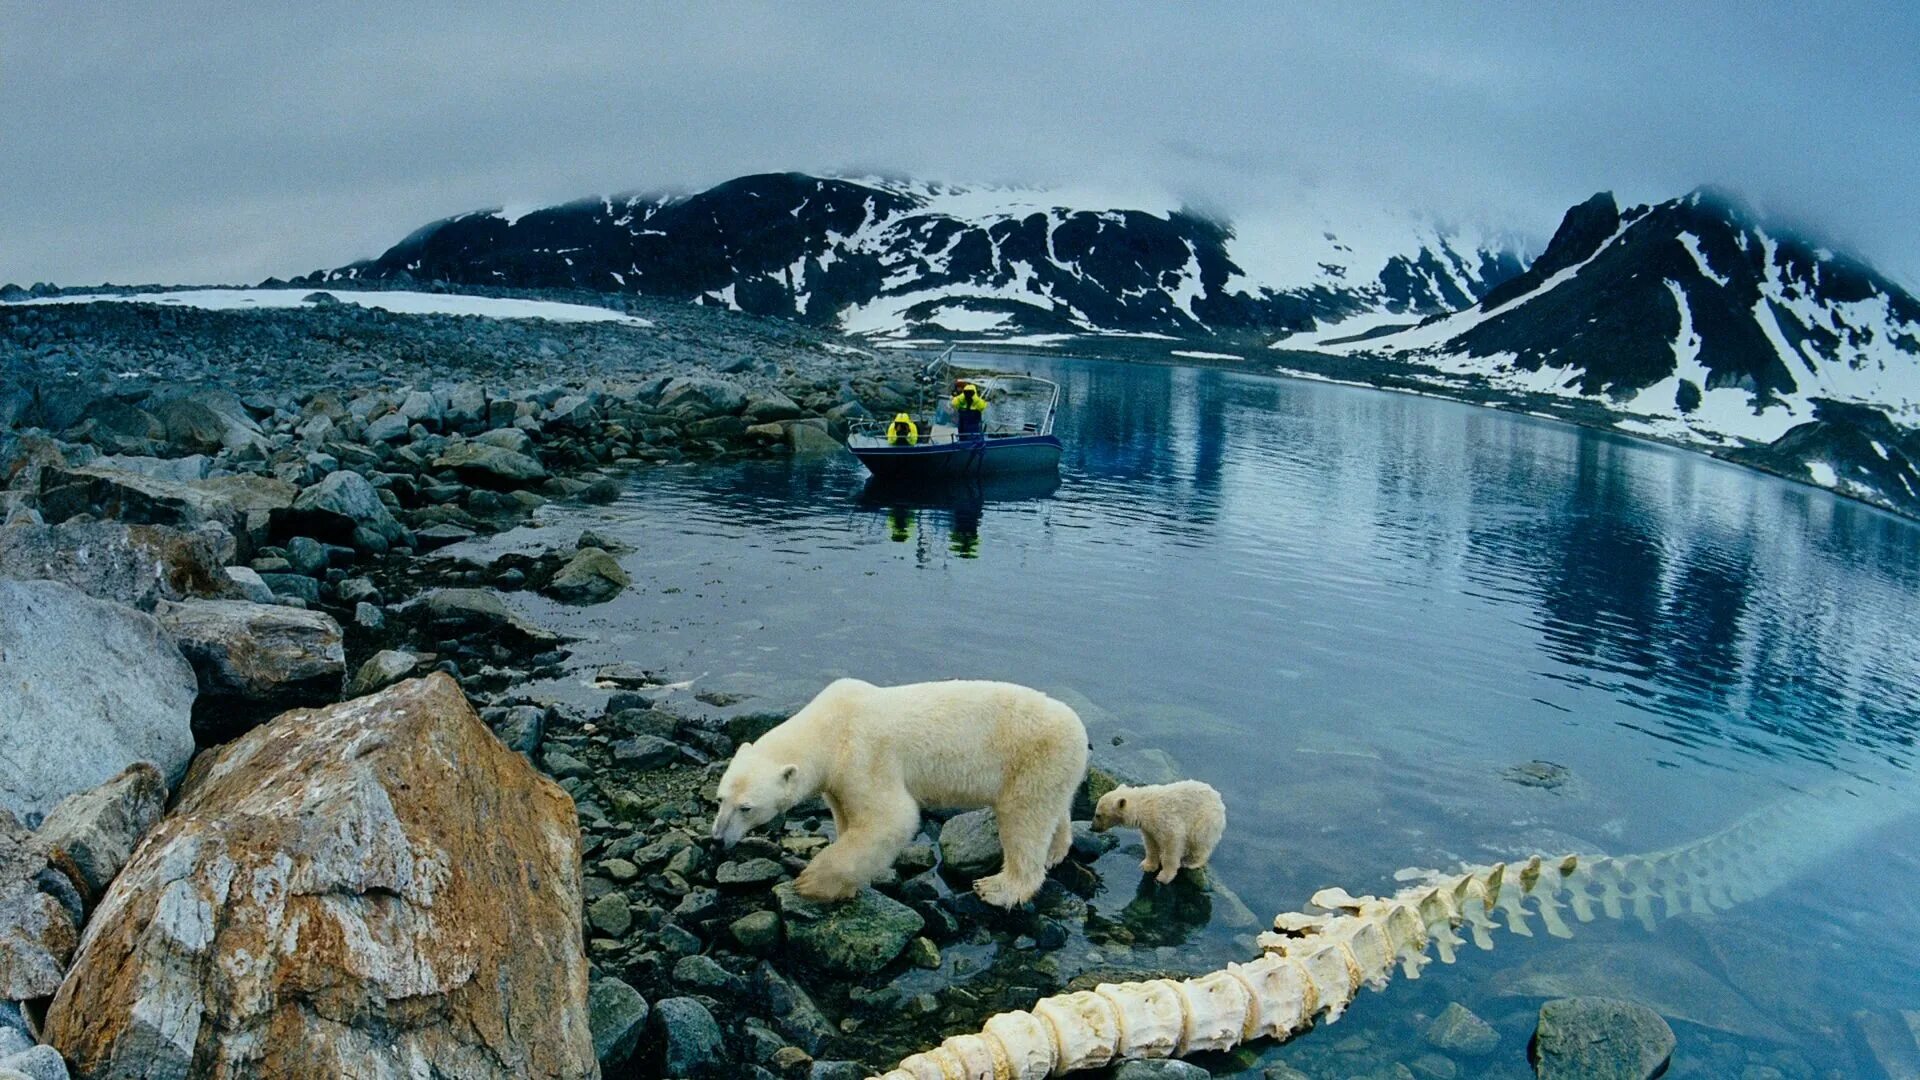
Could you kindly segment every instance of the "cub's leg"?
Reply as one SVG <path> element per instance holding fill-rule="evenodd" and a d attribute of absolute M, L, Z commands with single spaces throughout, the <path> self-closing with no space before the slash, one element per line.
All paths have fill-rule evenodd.
<path fill-rule="evenodd" d="M 888 869 L 919 828 L 918 806 L 903 790 L 888 796 L 865 799 L 858 803 L 842 804 L 843 830 L 834 842 L 822 849 L 795 880 L 795 891 L 806 898 L 818 900 L 848 899 Z"/>
<path fill-rule="evenodd" d="M 1158 847 L 1152 834 L 1143 831 L 1142 836 L 1145 856 L 1140 865 L 1142 871 L 1150 873 L 1157 871 L 1160 867 L 1161 859 Z"/>
<path fill-rule="evenodd" d="M 1171 837 L 1164 838 L 1165 842 L 1161 846 L 1159 854 L 1160 869 L 1155 879 L 1161 884 L 1169 884 L 1175 879 L 1181 867 L 1185 854 L 1185 840 L 1183 836 L 1176 835 Z"/>

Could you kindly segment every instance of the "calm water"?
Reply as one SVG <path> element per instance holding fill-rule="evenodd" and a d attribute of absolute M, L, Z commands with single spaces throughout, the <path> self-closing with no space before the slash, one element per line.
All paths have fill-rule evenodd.
<path fill-rule="evenodd" d="M 753 694 L 755 707 L 791 708 L 839 674 L 888 683 L 961 676 L 1006 679 L 1048 689 L 1083 711 L 1102 759 L 1148 779 L 1196 775 L 1223 790 L 1232 815 L 1217 874 L 1263 920 L 1325 886 L 1391 890 L 1393 870 L 1545 851 L 1641 852 L 1688 841 L 1776 799 L 1806 800 L 1839 826 L 1833 860 L 1801 885 L 1722 915 L 1664 922 L 1656 932 L 1603 921 L 1579 928 L 1573 943 L 1500 937 L 1496 949 L 1363 1000 L 1340 1024 L 1265 1054 L 1319 1078 L 1393 1074 L 1391 1063 L 1420 1061 L 1422 1019 L 1459 1000 L 1500 1027 L 1502 1047 L 1462 1075 L 1528 1076 L 1523 1050 L 1542 994 L 1585 990 L 1641 997 L 1682 1022 L 1674 1076 L 1737 1076 L 1751 1064 L 1798 1075 L 1871 1075 L 1852 1056 L 1848 1016 L 1860 1008 L 1920 1007 L 1920 878 L 1911 819 L 1879 824 L 1907 799 L 1920 706 L 1920 529 L 1858 505 L 1692 455 L 1542 421 L 1439 401 L 1212 371 L 1002 357 L 981 363 L 1052 374 L 1067 388 L 1059 430 L 1068 447 L 1058 482 L 914 500 L 867 493 L 857 464 L 690 467 L 642 472 L 614 507 L 557 509 L 506 542 L 564 541 L 589 524 L 625 539 L 637 586 L 617 601 L 581 612 L 542 606 L 538 614 L 582 635 L 581 680 L 600 662 L 628 661 L 709 687 Z M 1219 900 L 1169 939 L 1205 962 L 1251 953 Z M 1103 860 L 1103 909 L 1134 902 L 1137 873 L 1120 854 Z M 1553 791 L 1515 784 L 1502 772 L 1535 759 L 1565 767 L 1571 778 Z"/>

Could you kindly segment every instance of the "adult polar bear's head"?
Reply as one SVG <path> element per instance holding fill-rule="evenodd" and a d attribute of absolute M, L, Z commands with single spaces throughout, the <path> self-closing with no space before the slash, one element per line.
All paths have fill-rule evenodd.
<path fill-rule="evenodd" d="M 773 760 L 751 743 L 744 743 L 738 749 L 718 784 L 719 805 L 710 834 L 726 848 L 731 848 L 748 833 L 790 809 L 803 798 L 798 781 L 798 764 Z"/>

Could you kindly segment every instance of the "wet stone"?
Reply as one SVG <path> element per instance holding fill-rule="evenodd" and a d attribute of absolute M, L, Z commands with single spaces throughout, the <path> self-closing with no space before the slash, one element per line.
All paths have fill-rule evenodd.
<path fill-rule="evenodd" d="M 1584 997 L 1553 1000 L 1542 1006 L 1530 1053 L 1537 1077 L 1543 1080 L 1648 1080 L 1663 1073 L 1677 1041 L 1666 1021 L 1645 1005 L 1616 999 Z"/>
<path fill-rule="evenodd" d="M 924 919 L 910 907 L 867 888 L 848 901 L 825 905 L 800 897 L 787 882 L 773 889 L 786 925 L 787 939 L 794 952 L 804 961 L 827 970 L 854 975 L 872 975 L 896 958 L 925 925 Z"/>
<path fill-rule="evenodd" d="M 755 858 L 744 861 L 723 863 L 715 872 L 715 881 L 721 886 L 748 886 L 774 882 L 784 876 L 784 868 L 777 862 L 768 858 Z"/>
<path fill-rule="evenodd" d="M 1457 1056 L 1477 1057 L 1491 1053 L 1499 1043 L 1499 1033 L 1485 1021 L 1456 1001 L 1450 1005 L 1427 1026 L 1424 1037 L 1428 1044 L 1438 1049 Z"/>
<path fill-rule="evenodd" d="M 779 916 L 773 911 L 758 911 L 739 918 L 730 925 L 729 931 L 742 948 L 756 954 L 763 954 L 778 946 L 780 940 L 781 928 Z"/>

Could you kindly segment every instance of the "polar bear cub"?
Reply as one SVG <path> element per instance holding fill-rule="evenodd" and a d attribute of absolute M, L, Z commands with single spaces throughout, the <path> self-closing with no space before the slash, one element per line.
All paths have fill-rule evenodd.
<path fill-rule="evenodd" d="M 1194 779 L 1159 785 L 1115 787 L 1097 802 L 1092 828 L 1100 832 L 1120 825 L 1141 830 L 1145 849 L 1141 870 L 1155 874 L 1161 884 L 1171 883 L 1181 868 L 1204 868 L 1224 832 L 1227 817 L 1224 801 L 1214 787 Z"/>
<path fill-rule="evenodd" d="M 1048 869 L 1065 857 L 1071 844 L 1070 810 L 1074 795 L 1086 772 L 1089 748 L 1084 726 L 1073 709 L 1041 692 L 1008 683 L 960 680 L 880 687 L 853 678 L 832 682 L 802 709 L 756 741 L 740 746 L 721 778 L 712 836 L 725 846 L 818 793 L 832 814 L 837 838 L 815 856 L 794 883 L 800 895 L 825 900 L 848 898 L 886 871 L 919 830 L 921 808 L 995 810 L 1003 852 L 1003 870 L 974 882 L 975 892 L 989 904 L 1009 908 L 1032 897 Z"/>

